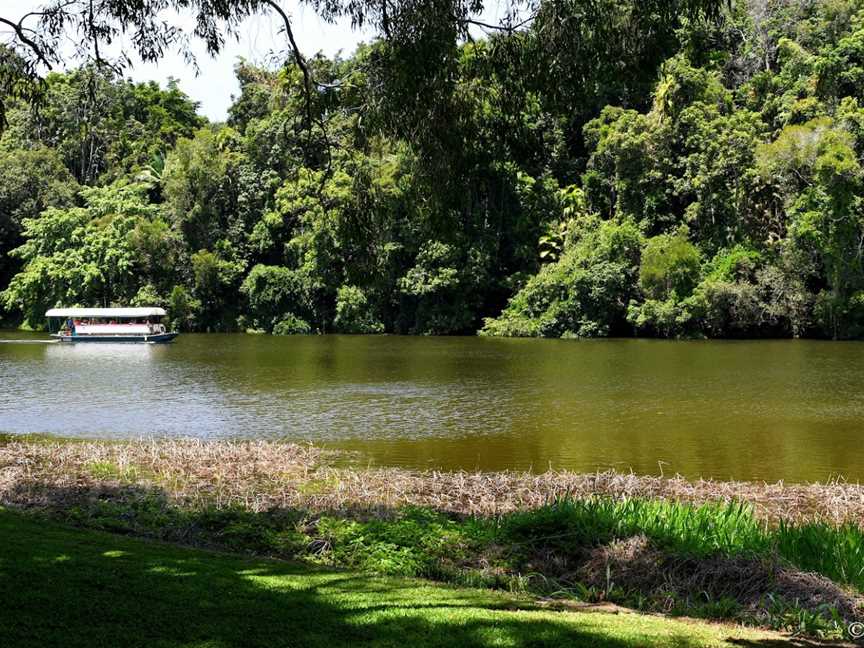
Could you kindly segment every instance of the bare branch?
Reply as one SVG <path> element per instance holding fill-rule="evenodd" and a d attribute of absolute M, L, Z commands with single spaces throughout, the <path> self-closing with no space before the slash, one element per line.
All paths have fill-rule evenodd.
<path fill-rule="evenodd" d="M 311 98 L 312 86 L 312 76 L 306 60 L 299 48 L 295 39 L 289 17 L 275 1 L 271 0 L 263 0 L 264 4 L 272 8 L 281 18 L 292 49 L 295 61 L 300 68 L 304 79 L 305 95 L 305 107 L 308 123 L 311 125 L 313 121 L 312 114 Z"/>
<path fill-rule="evenodd" d="M 332 157 L 331 152 L 332 144 L 328 136 L 326 124 L 322 118 L 316 120 L 313 115 L 312 99 L 313 85 L 324 87 L 316 83 L 308 64 L 297 43 L 294 35 L 289 17 L 279 5 L 273 0 L 263 0 L 264 4 L 272 8 L 282 19 L 287 37 L 288 37 L 295 61 L 302 72 L 304 84 L 304 100 L 307 123 L 307 127 L 311 136 L 313 124 L 317 123 L 324 139 L 327 158 L 327 165 L 319 186 L 319 194 L 323 187 L 324 183 L 330 174 L 332 163 Z"/>
<path fill-rule="evenodd" d="M 456 21 L 464 25 L 471 25 L 490 30 L 512 33 L 531 23 L 537 17 L 535 13 L 515 24 L 504 23 L 496 24 L 487 23 L 482 21 L 466 17 L 465 18 L 453 17 Z"/>
<path fill-rule="evenodd" d="M 41 46 L 39 45 L 25 34 L 25 30 L 20 23 L 15 23 L 0 16 L 0 23 L 10 26 L 14 31 L 18 39 L 25 45 L 35 54 L 39 61 L 49 69 L 54 68 L 48 59 Z"/>

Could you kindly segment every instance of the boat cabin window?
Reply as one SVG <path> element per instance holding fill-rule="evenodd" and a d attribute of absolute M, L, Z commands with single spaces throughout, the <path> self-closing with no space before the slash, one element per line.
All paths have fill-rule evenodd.
<path fill-rule="evenodd" d="M 165 332 L 165 328 L 162 322 L 163 317 L 159 315 L 152 315 L 145 317 L 124 317 L 120 316 L 100 317 L 48 317 L 49 331 L 53 333 L 59 332 L 68 335 L 92 333 L 91 334 L 149 334 Z"/>

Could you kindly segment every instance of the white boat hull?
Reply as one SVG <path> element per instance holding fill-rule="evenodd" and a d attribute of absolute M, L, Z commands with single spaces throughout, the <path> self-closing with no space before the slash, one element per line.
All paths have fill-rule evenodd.
<path fill-rule="evenodd" d="M 72 335 L 54 334 L 53 336 L 61 342 L 76 343 L 90 342 L 91 343 L 169 343 L 175 339 L 178 335 L 175 331 L 166 333 L 139 335 L 124 335 L 120 334 L 112 335 L 99 335 L 95 334 L 81 335 Z"/>

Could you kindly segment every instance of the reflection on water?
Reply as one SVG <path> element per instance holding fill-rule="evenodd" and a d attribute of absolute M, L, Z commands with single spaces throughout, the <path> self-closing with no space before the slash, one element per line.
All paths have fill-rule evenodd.
<path fill-rule="evenodd" d="M 417 467 L 545 470 L 549 467 L 588 470 L 610 467 L 646 473 L 664 472 L 717 478 L 811 480 L 843 475 L 852 480 L 864 479 L 864 454 L 858 450 L 864 438 L 864 344 L 790 341 L 752 342 L 568 341 L 385 337 L 279 337 L 235 335 L 183 335 L 175 345 L 0 345 L 0 432 L 112 438 L 145 436 L 260 437 L 308 440 L 361 451 L 369 462 Z M 0 339 L 24 336 L 6 332 Z"/>

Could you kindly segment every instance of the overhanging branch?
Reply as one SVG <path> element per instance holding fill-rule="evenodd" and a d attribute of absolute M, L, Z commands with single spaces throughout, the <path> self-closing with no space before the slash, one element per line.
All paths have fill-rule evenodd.
<path fill-rule="evenodd" d="M 53 66 L 43 51 L 43 48 L 25 34 L 26 31 L 21 22 L 15 23 L 7 19 L 0 16 L 0 23 L 7 25 L 13 29 L 18 40 L 31 50 L 38 60 L 50 70 Z"/>
<path fill-rule="evenodd" d="M 273 0 L 263 0 L 264 4 L 273 9 L 281 17 L 295 60 L 302 73 L 304 82 L 305 111 L 308 123 L 310 127 L 313 121 L 312 112 L 312 86 L 313 84 L 312 75 L 304 56 L 300 50 L 295 38 L 289 18 L 282 8 Z"/>

